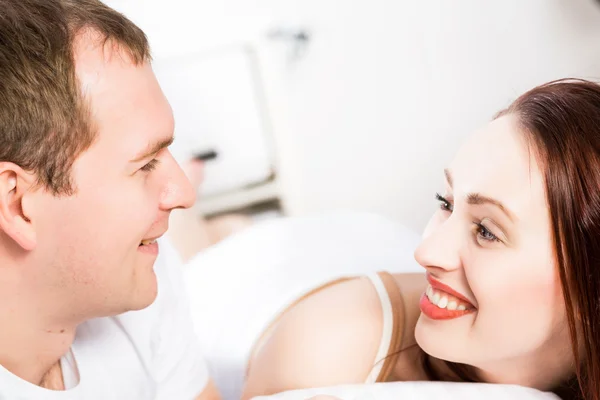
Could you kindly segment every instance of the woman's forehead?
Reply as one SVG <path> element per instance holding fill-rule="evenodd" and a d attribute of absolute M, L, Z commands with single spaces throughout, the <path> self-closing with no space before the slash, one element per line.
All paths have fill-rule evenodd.
<path fill-rule="evenodd" d="M 453 194 L 456 198 L 473 193 L 478 193 L 496 199 L 505 205 L 519 217 L 526 216 L 535 209 L 541 207 L 545 209 L 546 201 L 544 179 L 536 158 L 536 153 L 524 133 L 519 130 L 516 117 L 508 114 L 493 121 L 470 137 L 459 150 L 448 169 L 452 177 Z"/>

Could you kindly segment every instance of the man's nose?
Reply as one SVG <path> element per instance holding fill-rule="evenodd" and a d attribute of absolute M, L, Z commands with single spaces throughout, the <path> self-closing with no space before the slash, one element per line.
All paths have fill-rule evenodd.
<path fill-rule="evenodd" d="M 168 211 L 178 208 L 188 208 L 194 205 L 196 198 L 196 188 L 194 188 L 185 174 L 182 169 L 169 152 L 167 160 L 169 171 L 167 182 L 161 196 L 161 209 Z"/>

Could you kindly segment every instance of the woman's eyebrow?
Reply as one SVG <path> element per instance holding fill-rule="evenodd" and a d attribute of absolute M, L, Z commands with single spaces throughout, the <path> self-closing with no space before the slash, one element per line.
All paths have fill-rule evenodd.
<path fill-rule="evenodd" d="M 491 204 L 497 207 L 506 214 L 508 218 L 513 222 L 515 222 L 516 218 L 514 213 L 499 201 L 495 199 L 482 195 L 478 193 L 471 193 L 467 195 L 467 203 L 472 205 Z"/>
<path fill-rule="evenodd" d="M 472 205 L 491 204 L 497 207 L 506 214 L 509 219 L 514 223 L 517 219 L 514 213 L 507 207 L 501 202 L 497 200 L 487 196 L 477 193 L 471 193 L 467 195 L 467 203 Z M 444 169 L 444 173 L 448 184 L 452 189 L 453 184 L 453 180 L 452 175 L 449 169 Z"/>
<path fill-rule="evenodd" d="M 453 183 L 452 176 L 450 170 L 448 169 L 444 169 L 444 172 L 446 179 L 447 182 L 450 187 L 451 189 L 453 185 Z"/>

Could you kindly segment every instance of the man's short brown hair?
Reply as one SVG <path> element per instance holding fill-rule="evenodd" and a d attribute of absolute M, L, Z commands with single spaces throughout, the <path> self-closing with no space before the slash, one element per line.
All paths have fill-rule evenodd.
<path fill-rule="evenodd" d="M 71 168 L 77 157 L 91 146 L 96 136 L 90 116 L 89 105 L 84 99 L 76 74 L 74 55 L 74 45 L 77 35 L 88 29 L 99 34 L 103 41 L 101 45 L 116 45 L 128 54 L 137 66 L 151 59 L 147 37 L 139 28 L 124 16 L 97 0 L 0 0 L 0 161 L 12 162 L 37 175 L 38 183 L 56 195 L 73 193 L 75 188 L 71 180 Z"/>

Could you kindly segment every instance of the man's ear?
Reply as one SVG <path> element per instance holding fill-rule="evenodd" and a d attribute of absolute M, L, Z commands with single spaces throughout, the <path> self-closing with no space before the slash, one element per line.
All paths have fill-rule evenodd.
<path fill-rule="evenodd" d="M 33 176 L 23 170 L 15 164 L 6 162 L 0 162 L 0 228 L 6 236 L 10 237 L 18 245 L 26 251 L 32 251 L 36 246 L 36 235 L 33 224 L 29 217 L 23 212 L 23 197 L 28 195 L 30 189 L 35 182 Z"/>

